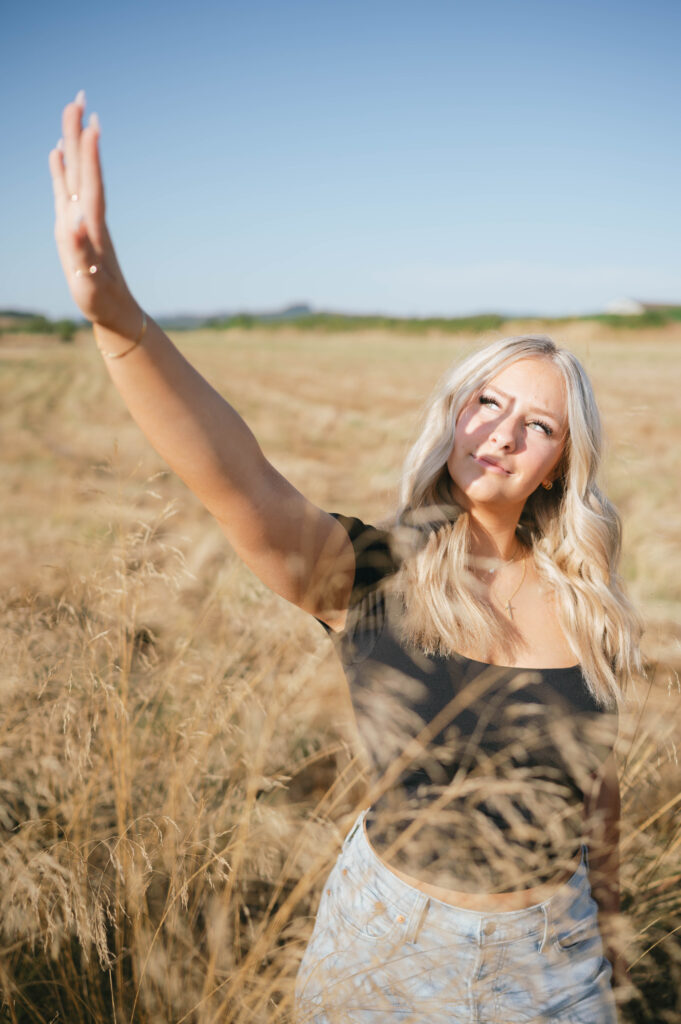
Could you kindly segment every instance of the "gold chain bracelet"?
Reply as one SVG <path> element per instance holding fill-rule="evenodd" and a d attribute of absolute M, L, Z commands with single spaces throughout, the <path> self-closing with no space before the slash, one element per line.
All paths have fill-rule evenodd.
<path fill-rule="evenodd" d="M 143 321 L 141 330 L 138 336 L 129 347 L 120 352 L 113 353 L 104 351 L 103 349 L 97 346 L 101 354 L 108 359 L 117 359 L 125 356 L 140 344 L 145 334 L 147 327 L 147 319 L 144 311 L 142 311 Z"/>

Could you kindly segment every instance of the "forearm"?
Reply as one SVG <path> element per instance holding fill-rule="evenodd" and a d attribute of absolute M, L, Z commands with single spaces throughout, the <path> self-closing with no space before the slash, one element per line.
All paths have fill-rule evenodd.
<path fill-rule="evenodd" d="M 610 823 L 605 851 L 590 858 L 590 868 L 593 863 L 592 894 L 598 905 L 598 922 L 603 944 L 603 951 L 613 968 L 613 982 L 616 987 L 626 990 L 629 985 L 628 959 L 623 943 L 623 932 L 620 913 L 619 854 L 619 829 L 615 830 L 615 822 Z"/>
<path fill-rule="evenodd" d="M 619 815 L 616 820 L 612 817 L 604 819 L 600 841 L 590 846 L 589 861 L 589 872 L 592 895 L 598 904 L 599 920 L 605 924 L 620 913 L 619 850 Z"/>
<path fill-rule="evenodd" d="M 110 376 L 133 417 L 155 449 L 214 515 L 223 518 L 229 515 L 230 506 L 242 504 L 254 490 L 260 473 L 267 465 L 252 432 L 238 414 L 187 361 L 157 324 L 149 316 L 142 343 L 131 349 L 131 339 L 139 333 L 143 312 L 131 297 L 121 308 L 121 314 L 115 328 L 94 324 L 96 342 L 101 351 Z M 126 351 L 120 359 L 110 357 Z"/>
<path fill-rule="evenodd" d="M 124 303 L 115 327 L 95 325 L 95 336 L 110 375 L 132 415 L 156 450 L 215 516 L 236 552 L 266 585 L 290 601 L 317 615 L 343 606 L 343 598 L 337 598 L 334 570 L 340 542 L 346 543 L 346 535 L 334 533 L 335 522 L 301 495 L 265 458 L 252 432 L 231 405 L 192 367 L 155 322 L 147 317 L 148 325 L 140 344 L 133 345 L 143 321 L 140 308 Z M 332 532 L 335 540 L 328 546 Z"/>
<path fill-rule="evenodd" d="M 620 913 L 620 793 L 615 762 L 612 756 L 607 763 L 606 772 L 598 791 L 587 804 L 587 835 L 589 851 L 589 877 L 592 895 L 598 906 L 598 920 L 605 954 L 613 966 L 615 981 L 624 984 L 627 976 L 626 961 L 622 947 L 622 933 Z"/>

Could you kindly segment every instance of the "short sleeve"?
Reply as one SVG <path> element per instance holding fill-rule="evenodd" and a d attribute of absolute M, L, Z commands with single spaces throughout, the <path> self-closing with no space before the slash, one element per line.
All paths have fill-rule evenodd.
<path fill-rule="evenodd" d="M 352 543 L 355 556 L 355 574 L 350 599 L 351 608 L 370 592 L 380 585 L 382 581 L 396 571 L 397 565 L 391 551 L 390 536 L 388 532 L 366 524 L 357 518 L 344 516 L 337 513 L 332 513 L 333 517 L 344 527 Z"/>
<path fill-rule="evenodd" d="M 355 559 L 355 573 L 349 601 L 347 621 L 345 628 L 341 633 L 332 635 L 339 641 L 341 658 L 345 664 L 361 660 L 368 655 L 382 629 L 385 618 L 385 600 L 381 584 L 398 570 L 398 563 L 392 551 L 390 532 L 367 524 L 357 518 L 331 513 L 346 531 L 352 543 Z"/>

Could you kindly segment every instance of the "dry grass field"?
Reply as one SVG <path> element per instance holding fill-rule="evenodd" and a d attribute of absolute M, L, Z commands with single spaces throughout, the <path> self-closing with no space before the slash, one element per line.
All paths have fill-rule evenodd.
<path fill-rule="evenodd" d="M 237 561 L 217 526 L 148 446 L 113 389 L 88 331 L 68 345 L 40 337 L 0 336 L 2 507 L 0 553 L 2 566 L 0 772 L 0 1019 L 14 1022 L 256 1024 L 290 1020 L 292 982 L 313 921 L 319 890 L 362 795 L 364 783 L 341 669 L 320 626 L 270 593 Z M 618 753 L 623 800 L 622 885 L 636 998 L 623 1007 L 623 1021 L 681 1022 L 681 769 L 678 762 L 681 715 L 681 514 L 678 497 L 681 433 L 681 324 L 655 330 L 616 331 L 582 321 L 551 331 L 583 360 L 595 384 L 609 442 L 603 482 L 625 519 L 623 574 L 645 617 L 649 681 L 638 711 L 621 721 Z M 271 461 L 316 504 L 371 521 L 390 512 L 401 464 L 427 395 L 451 361 L 490 337 L 361 333 L 310 335 L 290 329 L 177 334 L 177 345 L 245 417 Z M 504 334 L 539 329 L 535 324 L 516 324 Z"/>

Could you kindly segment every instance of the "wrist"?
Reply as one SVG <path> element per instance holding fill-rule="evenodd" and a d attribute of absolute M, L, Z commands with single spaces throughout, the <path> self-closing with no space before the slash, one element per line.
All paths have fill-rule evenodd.
<path fill-rule="evenodd" d="M 129 292 L 124 298 L 112 304 L 111 312 L 98 317 L 93 322 L 93 331 L 97 345 L 100 349 L 109 352 L 123 351 L 139 338 L 144 325 L 145 316 L 142 309 Z"/>

